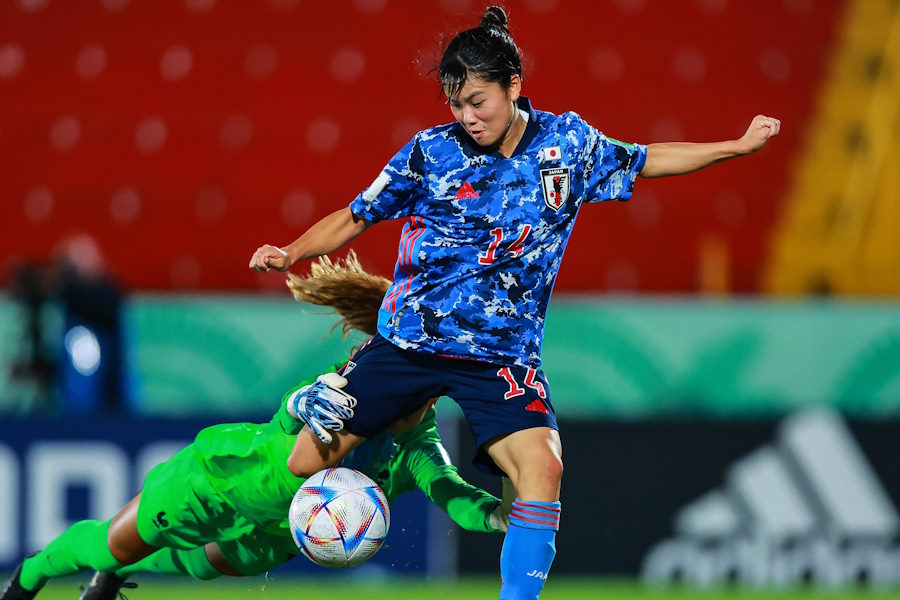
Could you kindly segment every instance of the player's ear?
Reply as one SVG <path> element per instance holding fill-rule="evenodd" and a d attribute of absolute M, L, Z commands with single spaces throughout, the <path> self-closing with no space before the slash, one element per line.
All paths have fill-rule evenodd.
<path fill-rule="evenodd" d="M 519 98 L 521 94 L 521 88 L 522 82 L 521 77 L 517 74 L 513 74 L 510 79 L 510 83 L 507 89 L 507 95 L 511 101 L 515 102 Z"/>

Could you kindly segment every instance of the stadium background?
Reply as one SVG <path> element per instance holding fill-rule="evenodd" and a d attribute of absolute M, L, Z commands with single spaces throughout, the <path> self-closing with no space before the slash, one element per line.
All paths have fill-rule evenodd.
<path fill-rule="evenodd" d="M 681 179 L 640 181 L 632 202 L 591 207 L 581 213 L 548 315 L 544 356 L 566 445 L 565 522 L 546 598 L 578 585 L 573 597 L 625 594 L 607 578 L 714 586 L 731 581 L 754 587 L 900 585 L 900 479 L 894 458 L 900 425 L 900 174 L 900 6 L 889 0 L 511 0 L 505 4 L 525 60 L 525 92 L 541 110 L 578 112 L 609 135 L 628 141 L 709 141 L 739 136 L 757 112 L 782 118 L 783 134 L 759 154 Z M 475 23 L 486 4 L 467 0 L 228 1 L 220 0 L 7 0 L 0 4 L 0 273 L 5 289 L 0 310 L 0 572 L 77 517 L 108 517 L 139 485 L 145 471 L 208 422 L 268 418 L 285 388 L 341 356 L 357 340 L 328 336 L 330 317 L 288 300 L 281 275 L 253 275 L 244 265 L 260 242 L 286 243 L 368 185 L 386 161 L 416 130 L 450 119 L 430 72 L 445 35 Z M 388 549 L 349 576 L 371 587 L 397 574 L 440 596 L 438 580 L 478 577 L 490 598 L 501 539 L 464 534 L 413 495 L 397 505 Z M 352 244 L 368 270 L 391 273 L 400 225 L 383 223 Z M 470 470 L 471 441 L 451 402 L 440 403 L 444 438 L 465 474 L 496 492 L 497 485 Z M 298 561 L 272 574 L 275 585 L 296 575 L 335 577 Z M 259 581 L 235 587 L 244 597 Z"/>

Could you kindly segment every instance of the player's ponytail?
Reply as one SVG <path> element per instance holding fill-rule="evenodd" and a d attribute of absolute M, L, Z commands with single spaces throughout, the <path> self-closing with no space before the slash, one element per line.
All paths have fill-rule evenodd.
<path fill-rule="evenodd" d="M 513 75 L 523 76 L 520 52 L 508 30 L 508 18 L 505 11 L 499 6 L 492 6 L 487 8 L 479 26 L 459 33 L 451 40 L 444 52 L 438 70 L 439 78 L 443 93 L 449 98 L 454 97 L 463 87 L 468 77 L 476 76 L 488 82 L 498 83 L 503 88 L 509 87 Z"/>
<path fill-rule="evenodd" d="M 367 273 L 361 266 L 355 253 L 351 250 L 344 260 L 335 262 L 324 256 L 312 264 L 310 274 L 306 277 L 289 274 L 286 284 L 296 300 L 332 308 L 341 317 L 331 330 L 340 327 L 345 338 L 351 331 L 356 330 L 372 335 L 376 334 L 378 314 L 382 300 L 390 284 L 390 279 Z"/>

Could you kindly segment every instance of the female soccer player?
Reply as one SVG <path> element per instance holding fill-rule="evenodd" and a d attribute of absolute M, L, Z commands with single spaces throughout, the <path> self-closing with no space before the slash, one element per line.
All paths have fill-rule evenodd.
<path fill-rule="evenodd" d="M 286 465 L 296 447 L 294 442 L 303 423 L 291 416 L 300 391 L 315 380 L 306 381 L 284 395 L 280 409 L 268 424 L 241 423 L 218 425 L 200 431 L 194 442 L 147 474 L 143 491 L 109 522 L 81 521 L 72 526 L 37 555 L 26 559 L 0 591 L 0 600 L 32 599 L 48 580 L 91 568 L 112 573 L 96 575 L 82 597 L 86 600 L 112 599 L 130 574 L 140 571 L 190 575 L 203 580 L 222 575 L 252 575 L 262 573 L 299 553 L 291 538 L 287 518 L 290 501 L 303 480 L 292 475 Z M 402 493 L 418 488 L 465 529 L 483 532 L 505 531 L 506 518 L 496 497 L 463 481 L 442 447 L 431 401 L 406 420 L 393 424 L 393 436 L 381 432 L 347 458 L 345 465 L 365 472 L 381 486 L 390 503 Z M 291 275 L 289 286 L 299 299 L 337 308 L 345 333 L 354 328 L 373 335 L 379 305 L 390 281 L 366 274 L 352 255 L 342 266 L 324 259 L 305 280 Z"/>
<path fill-rule="evenodd" d="M 455 122 L 421 131 L 394 156 L 370 186 L 347 207 L 330 214 L 284 248 L 266 244 L 257 249 L 248 264 L 253 271 L 284 270 L 299 261 L 333 252 L 359 235 L 372 224 L 386 219 L 405 218 L 393 283 L 382 303 L 377 336 L 353 358 L 354 369 L 343 373 L 349 383 L 343 390 L 358 399 L 355 415 L 330 445 L 320 443 L 308 432 L 299 436 L 326 454 L 302 453 L 309 463 L 291 465 L 297 474 L 309 474 L 336 462 L 357 443 L 420 405 L 423 398 L 446 393 L 460 405 L 476 438 L 482 465 L 508 474 L 519 493 L 501 555 L 502 599 L 538 598 L 555 553 L 554 540 L 560 517 L 561 445 L 547 381 L 539 369 L 544 318 L 551 292 L 577 213 L 583 203 L 630 199 L 636 176 L 656 177 L 689 173 L 727 159 L 756 152 L 780 131 L 779 120 L 757 115 L 741 139 L 716 143 L 626 144 L 605 136 L 571 111 L 558 116 L 535 109 L 522 92 L 522 65 L 503 10 L 490 6 L 478 26 L 455 35 L 444 52 L 437 72 Z M 321 382 L 311 389 L 311 403 L 328 404 L 317 393 L 327 394 Z"/>

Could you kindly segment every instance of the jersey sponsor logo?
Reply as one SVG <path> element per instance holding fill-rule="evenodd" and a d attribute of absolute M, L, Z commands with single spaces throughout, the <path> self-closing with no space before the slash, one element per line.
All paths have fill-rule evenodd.
<path fill-rule="evenodd" d="M 558 211 L 565 203 L 568 198 L 570 189 L 570 171 L 569 166 L 549 169 L 541 169 L 541 183 L 546 205 L 553 210 Z"/>
<path fill-rule="evenodd" d="M 161 511 L 152 519 L 152 523 L 159 529 L 167 528 L 169 526 L 169 522 L 165 519 L 165 515 L 166 515 L 165 511 Z"/>
<path fill-rule="evenodd" d="M 545 162 L 561 160 L 562 157 L 560 147 L 558 146 L 551 146 L 549 147 L 545 147 L 541 149 L 540 160 Z"/>
<path fill-rule="evenodd" d="M 456 200 L 479 198 L 480 194 L 475 190 L 467 180 L 463 186 L 459 189 L 455 195 Z"/>
<path fill-rule="evenodd" d="M 548 574 L 538 570 L 533 570 L 527 574 L 528 577 L 532 577 L 543 580 L 547 580 L 548 576 Z"/>
<path fill-rule="evenodd" d="M 733 581 L 761 587 L 781 588 L 807 583 L 829 589 L 861 581 L 877 587 L 898 582 L 900 516 L 868 460 L 839 416 L 831 412 L 809 411 L 790 416 L 781 426 L 775 442 L 763 446 L 736 461 L 727 470 L 722 488 L 711 490 L 679 510 L 674 519 L 675 537 L 655 544 L 644 559 L 643 578 L 652 583 L 677 582 L 711 586 Z"/>
<path fill-rule="evenodd" d="M 343 370 L 342 375 L 346 376 L 348 374 L 353 371 L 356 367 L 356 363 L 351 360 L 347 362 Z"/>

